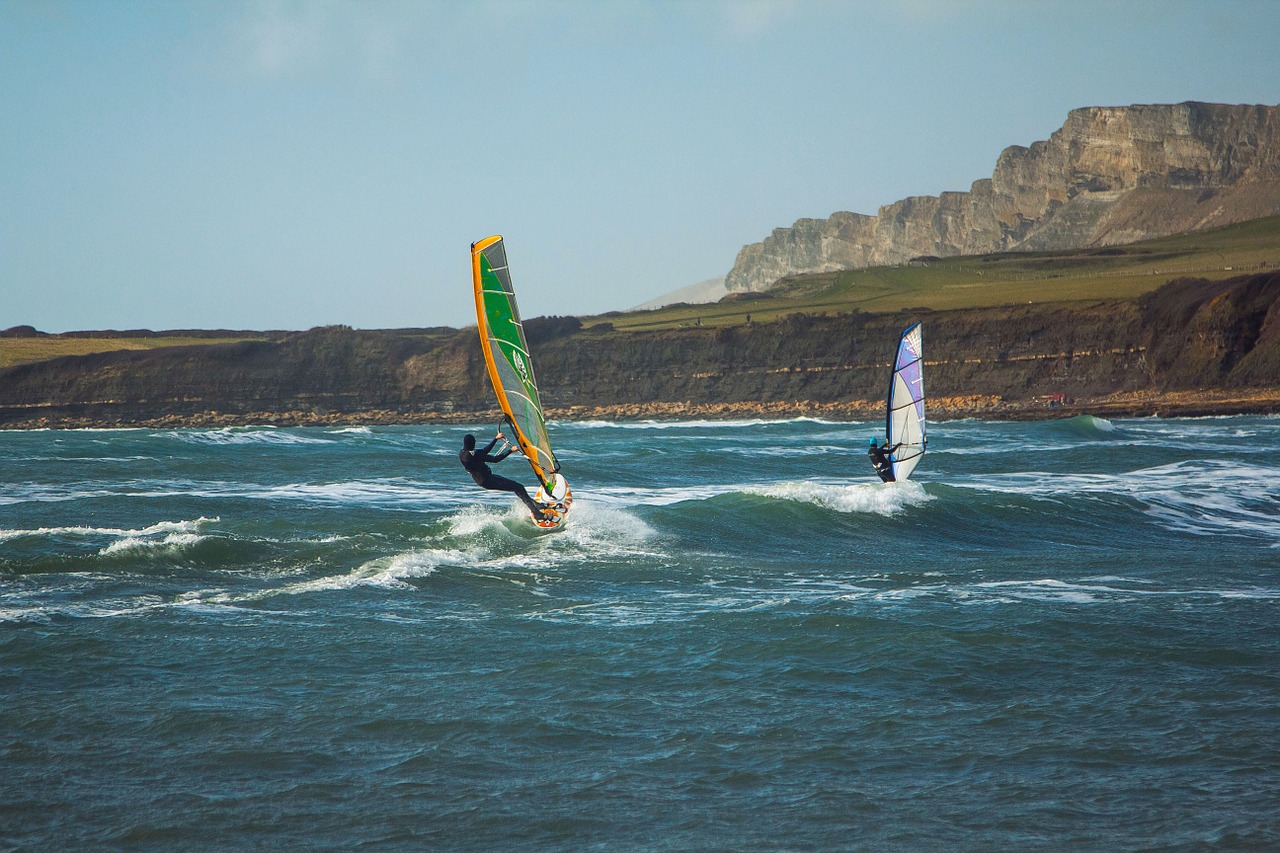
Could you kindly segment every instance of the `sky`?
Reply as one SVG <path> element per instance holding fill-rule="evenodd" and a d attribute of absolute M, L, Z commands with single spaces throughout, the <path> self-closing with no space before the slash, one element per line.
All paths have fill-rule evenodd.
<path fill-rule="evenodd" d="M 1048 138 L 1075 107 L 1187 101 L 1280 104 L 1280 3 L 1259 0 L 494 0 L 0 0 L 0 329 L 25 323 L 47 332 L 93 329 L 302 329 L 334 323 L 369 329 L 473 324 L 469 245 L 491 234 L 503 234 L 523 316 L 584 315 L 629 308 L 675 289 L 728 273 L 740 248 L 798 220 L 846 210 L 869 214 L 903 197 L 961 190 L 990 175 L 1003 148 Z"/>

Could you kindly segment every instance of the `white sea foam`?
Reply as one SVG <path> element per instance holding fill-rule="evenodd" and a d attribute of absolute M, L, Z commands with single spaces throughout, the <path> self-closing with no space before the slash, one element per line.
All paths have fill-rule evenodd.
<path fill-rule="evenodd" d="M 24 537 L 95 537 L 110 536 L 137 539 L 165 534 L 186 534 L 195 532 L 204 525 L 219 522 L 219 518 L 201 517 L 193 520 L 175 521 L 162 521 L 144 528 L 136 529 L 78 526 L 51 527 L 30 529 L 0 529 L 0 541 Z"/>
<path fill-rule="evenodd" d="M 642 626 L 693 618 L 694 613 L 687 611 L 661 611 L 647 604 L 630 601 L 611 600 L 571 605 L 529 613 L 528 618 L 533 621 L 557 623 L 581 623 L 627 627 Z"/>
<path fill-rule="evenodd" d="M 282 431 L 272 426 L 259 426 L 255 427 L 231 427 L 209 430 L 176 431 L 173 435 L 177 440 L 200 444 L 223 445 L 268 444 L 285 445 L 326 443 L 325 439 L 305 435 L 291 431 Z"/>
<path fill-rule="evenodd" d="M 78 464 L 103 462 L 110 463 L 137 462 L 142 461 L 152 462 L 156 460 L 156 456 L 142 455 L 120 456 L 65 455 L 44 454 L 42 455 L 18 456 L 9 456 L 8 459 L 15 462 L 73 462 Z"/>
<path fill-rule="evenodd" d="M 443 565 L 467 565 L 471 559 L 465 552 L 449 549 L 424 549 L 370 560 L 347 574 L 324 577 L 291 583 L 270 592 L 261 593 L 260 597 L 284 594 L 296 594 L 349 589 L 362 586 L 389 588 L 411 588 L 406 579 L 423 577 L 433 574 Z"/>
<path fill-rule="evenodd" d="M 590 429 L 609 428 L 629 430 L 662 430 L 740 428 L 807 423 L 813 423 L 827 425 L 856 426 L 858 422 L 850 422 L 832 421 L 809 417 L 798 417 L 783 419 L 764 419 L 760 418 L 733 420 L 721 420 L 701 419 L 672 421 L 654 420 L 626 421 L 593 420 L 583 421 L 553 421 L 548 423 L 558 428 L 571 429 Z"/>
<path fill-rule="evenodd" d="M 445 534 L 432 538 L 425 547 L 376 558 L 347 573 L 290 583 L 277 589 L 253 594 L 257 597 L 350 589 L 358 587 L 410 588 L 408 581 L 451 569 L 500 575 L 515 584 L 541 584 L 549 573 L 570 565 L 636 556 L 651 558 L 659 555 L 644 547 L 658 535 L 645 522 L 618 509 L 576 501 L 565 527 L 552 533 L 535 528 L 523 506 L 514 504 L 500 508 L 469 506 L 450 516 Z"/>
<path fill-rule="evenodd" d="M 104 556 L 128 552 L 157 551 L 177 552 L 204 541 L 207 537 L 192 533 L 171 533 L 159 539 L 130 536 L 119 540 L 101 549 L 99 554 Z"/>
<path fill-rule="evenodd" d="M 722 495 L 742 491 L 750 487 L 738 484 L 702 484 L 670 487 L 596 487 L 591 490 L 591 498 L 604 504 L 614 506 L 634 506 L 638 505 L 661 506 L 691 501 L 707 500 Z"/>
<path fill-rule="evenodd" d="M 1246 466 L 1230 460 L 1191 460 L 1126 472 L 1095 474 L 1072 474 L 1040 472 L 979 476 L 962 485 L 983 490 L 1040 497 L 1120 496 L 1134 501 L 1144 507 L 1146 512 L 1173 530 L 1200 535 L 1251 535 L 1269 539 L 1280 548 L 1280 516 L 1274 508 L 1280 495 L 1280 470 L 1265 466 Z"/>
<path fill-rule="evenodd" d="M 518 537 L 514 534 L 512 525 L 521 523 L 528 518 L 528 511 L 513 502 L 500 507 L 484 505 L 468 505 L 447 519 L 451 536 L 461 538 L 472 538 L 483 536 L 495 535 L 515 541 Z"/>
<path fill-rule="evenodd" d="M 0 622 L 25 622 L 46 623 L 55 618 L 64 617 L 90 619 L 134 618 L 165 610 L 178 609 L 209 615 L 234 615 L 241 619 L 247 615 L 258 617 L 273 612 L 260 607 L 246 608 L 237 603 L 254 598 L 247 595 L 231 595 L 224 590 L 206 589 L 180 593 L 171 600 L 153 593 L 126 598 L 108 598 L 92 601 L 79 601 L 71 603 L 41 604 L 28 602 L 0 603 Z M 57 588 L 45 588 L 44 593 L 58 592 Z M 95 581 L 111 581 L 110 577 L 101 577 Z"/>
<path fill-rule="evenodd" d="M 514 503 L 504 509 L 469 507 L 449 518 L 449 538 L 467 542 L 469 553 L 488 568 L 548 568 L 561 564 L 629 555 L 654 556 L 645 546 L 658 538 L 658 533 L 641 519 L 608 503 L 597 501 L 593 492 L 592 500 L 576 500 L 564 526 L 556 531 L 544 531 L 533 525 L 524 506 Z M 498 553 L 503 545 L 523 547 L 519 553 L 507 556 Z"/>
<path fill-rule="evenodd" d="M 10 606 L 0 606 L 0 621 L 25 622 L 46 622 L 56 617 L 90 618 L 101 619 L 138 616 L 168 605 L 159 595 L 142 595 L 126 599 L 102 599 L 90 602 L 63 603 L 55 605 L 33 604 L 18 604 Z"/>
<path fill-rule="evenodd" d="M 296 501 L 340 505 L 393 505 L 419 507 L 455 506 L 464 503 L 470 495 L 459 490 L 452 484 L 445 485 L 417 482 L 401 478 L 381 480 L 356 480 L 326 483 L 297 482 L 274 485 L 213 481 L 196 482 L 174 481 L 155 483 L 137 482 L 127 494 L 136 498 L 149 498 L 183 496 L 214 499 L 233 498 L 264 500 Z"/>
<path fill-rule="evenodd" d="M 844 513 L 869 513 L 890 516 L 932 500 L 921 484 L 909 480 L 890 484 L 878 483 L 834 484 L 811 481 L 788 482 L 743 488 L 744 492 L 778 499 L 809 503 Z"/>
<path fill-rule="evenodd" d="M 850 449 L 847 445 L 829 444 L 814 444 L 803 445 L 781 445 L 741 446 L 728 450 L 718 451 L 722 453 L 736 453 L 743 456 L 754 457 L 802 458 L 811 457 L 816 454 L 830 454 L 837 456 L 850 453 Z M 859 455 L 863 455 L 859 449 Z"/>
<path fill-rule="evenodd" d="M 1083 579 L 1074 582 L 1048 578 L 1043 579 L 996 581 L 951 587 L 951 591 L 969 595 L 979 599 L 1002 601 L 1036 601 L 1089 604 L 1122 603 L 1145 598 L 1165 598 L 1182 600 L 1204 598 L 1273 600 L 1280 599 L 1280 590 L 1255 587 L 1244 589 L 1194 587 L 1190 588 L 1159 587 L 1150 581 L 1111 578 L 1104 584 L 1101 578 Z"/>
<path fill-rule="evenodd" d="M 86 489 L 82 488 L 74 489 L 44 484 L 30 484 L 19 487 L 6 487 L 6 492 L 0 495 L 0 505 L 7 505 L 32 502 L 37 503 L 54 503 L 113 496 L 118 492 L 102 488 Z"/>
<path fill-rule="evenodd" d="M 1038 579 L 1029 581 L 1003 581 L 979 583 L 974 585 L 975 590 L 996 592 L 998 597 L 1007 597 L 1018 600 L 1030 600 L 1069 603 L 1094 603 L 1105 600 L 1115 601 L 1133 597 L 1129 590 L 1098 584 L 1071 583 L 1053 579 Z"/>
<path fill-rule="evenodd" d="M 748 612 L 798 604 L 809 606 L 821 603 L 837 603 L 858 609 L 930 606 L 931 599 L 969 606 L 1012 605 L 1035 603 L 1061 605 L 1124 606 L 1140 599 L 1160 598 L 1181 603 L 1207 599 L 1230 600 L 1280 600 L 1280 589 L 1148 588 L 1151 584 L 1137 583 L 1134 588 L 1084 580 L 1072 582 L 1049 578 L 971 583 L 952 583 L 942 580 L 903 586 L 885 586 L 885 578 L 848 579 L 843 580 L 779 579 L 763 587 L 741 585 L 735 582 L 712 582 L 693 594 L 685 592 L 643 601 L 605 601 L 537 614 L 537 618 L 565 621 L 637 622 L 678 621 L 713 612 Z"/>
<path fill-rule="evenodd" d="M 1084 586 L 1046 581 L 1018 582 L 1012 585 L 952 584 L 941 582 L 885 587 L 883 579 L 847 579 L 777 578 L 765 585 L 745 584 L 736 579 L 713 579 L 696 589 L 642 598 L 616 598 L 568 604 L 527 614 L 533 620 L 628 626 L 686 621 L 708 614 L 743 614 L 794 606 L 840 605 L 862 610 L 879 608 L 916 607 L 933 599 L 953 600 L 961 604 L 1008 604 L 1034 600 L 1049 603 L 1100 603 L 1124 601 L 1122 597 Z"/>
<path fill-rule="evenodd" d="M 209 616 L 234 616 L 240 618 L 247 616 L 259 617 L 270 611 L 264 611 L 259 608 L 247 608 L 227 601 L 219 600 L 217 595 L 206 599 L 202 593 L 194 593 L 181 595 L 174 601 L 167 604 L 169 608 L 179 609 Z"/>
<path fill-rule="evenodd" d="M 242 496 L 272 500 L 283 499 L 347 505 L 354 504 L 396 504 L 420 506 L 427 504 L 437 504 L 454 496 L 456 492 L 452 489 L 443 490 L 397 478 L 386 480 L 362 480 L 327 483 L 293 483 L 276 486 L 265 487 L 258 491 L 245 492 Z"/>
<path fill-rule="evenodd" d="M 1085 417 L 1092 427 L 1102 432 L 1113 432 L 1116 428 L 1113 422 L 1104 418 L 1090 415 L 1086 415 Z"/>
<path fill-rule="evenodd" d="M 563 532 L 564 542 L 582 548 L 584 553 L 619 552 L 630 552 L 658 538 L 657 531 L 641 519 L 623 510 L 602 502 L 595 502 L 594 496 L 590 499 L 582 499 L 575 502 Z M 552 546 L 563 544 L 552 540 Z"/>
<path fill-rule="evenodd" d="M 560 427 L 568 429 L 589 429 L 612 428 L 618 427 L 620 422 L 601 420 L 585 420 L 581 421 L 550 421 L 547 423 Z"/>
<path fill-rule="evenodd" d="M 1208 448 L 1224 449 L 1229 447 L 1232 454 L 1249 455 L 1272 452 L 1280 435 L 1274 427 L 1263 418 L 1252 419 L 1249 427 L 1243 427 L 1226 418 L 1164 420 L 1158 419 L 1137 419 L 1124 421 L 1117 443 L 1130 446 L 1153 446 L 1168 449 L 1188 450 L 1200 455 Z"/>

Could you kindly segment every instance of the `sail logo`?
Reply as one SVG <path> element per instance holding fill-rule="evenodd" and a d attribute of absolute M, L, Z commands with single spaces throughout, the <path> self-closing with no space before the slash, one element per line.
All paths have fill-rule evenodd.
<path fill-rule="evenodd" d="M 530 378 L 527 365 L 521 353 L 517 351 L 513 351 L 512 356 L 513 363 L 524 382 L 529 384 Z"/>

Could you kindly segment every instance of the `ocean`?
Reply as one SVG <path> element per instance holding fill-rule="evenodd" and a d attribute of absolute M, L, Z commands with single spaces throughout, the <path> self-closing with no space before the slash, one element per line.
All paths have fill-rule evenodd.
<path fill-rule="evenodd" d="M 576 499 L 566 530 L 538 533 L 509 495 L 479 491 L 456 462 L 464 432 L 488 438 L 494 426 L 0 432 L 0 849 L 692 851 L 1170 851 L 1280 850 L 1280 418 L 1104 420 L 1085 417 L 1033 423 L 933 423 L 928 451 L 911 482 L 883 485 L 873 476 L 864 448 L 882 424 L 818 422 L 552 423 L 549 430 Z M 515 456 L 496 471 L 532 483 L 527 466 Z"/>

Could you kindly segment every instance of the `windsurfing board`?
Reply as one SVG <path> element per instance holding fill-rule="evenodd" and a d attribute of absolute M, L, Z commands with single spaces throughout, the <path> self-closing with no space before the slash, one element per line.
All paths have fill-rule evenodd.
<path fill-rule="evenodd" d="M 535 524 L 541 528 L 550 530 L 558 528 L 566 522 L 568 513 L 573 501 L 571 490 L 563 476 L 558 473 L 554 475 L 551 492 L 547 491 L 545 485 L 540 486 L 534 496 L 534 500 L 544 509 L 542 517 L 531 515 Z"/>

